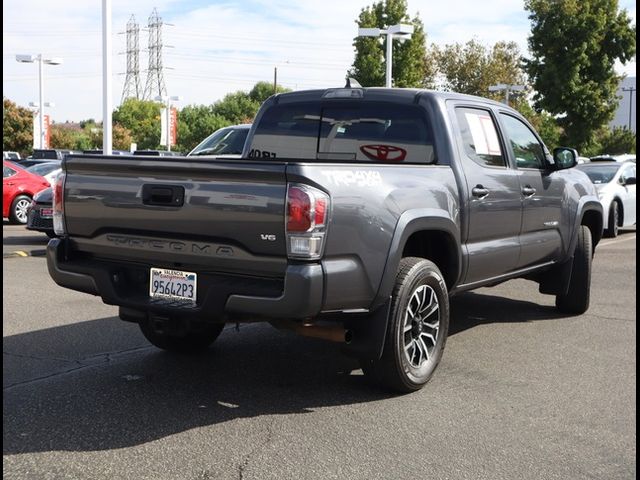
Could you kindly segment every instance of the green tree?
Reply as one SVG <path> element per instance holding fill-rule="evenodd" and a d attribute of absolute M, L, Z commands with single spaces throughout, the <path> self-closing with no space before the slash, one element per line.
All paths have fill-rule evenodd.
<path fill-rule="evenodd" d="M 423 24 L 418 15 L 411 19 L 407 12 L 407 0 L 382 0 L 362 9 L 356 22 L 359 28 L 384 28 L 400 23 L 406 23 L 414 25 L 414 32 L 409 40 L 402 42 L 397 40 L 393 41 L 392 68 L 393 86 L 403 88 L 415 88 L 424 87 L 429 80 L 429 68 L 424 54 L 426 37 Z M 357 52 L 352 66 L 349 72 L 349 76 L 355 78 L 362 86 L 385 86 L 385 58 L 387 35 L 381 38 L 371 37 L 355 37 L 353 44 Z"/>
<path fill-rule="evenodd" d="M 434 59 L 437 71 L 440 76 L 442 87 L 446 90 L 502 100 L 504 94 L 489 92 L 489 86 L 500 83 L 515 85 L 523 85 L 526 81 L 524 72 L 521 67 L 521 56 L 517 44 L 513 42 L 499 42 L 491 47 L 486 47 L 474 39 L 464 44 L 449 44 L 442 48 L 432 45 L 427 55 Z"/>
<path fill-rule="evenodd" d="M 630 18 L 625 10 L 619 11 L 617 0 L 525 0 L 525 7 L 530 13 L 532 28 L 528 41 L 532 58 L 525 60 L 525 69 L 531 79 L 535 92 L 534 100 L 536 106 L 558 116 L 564 131 L 564 142 L 581 150 L 587 150 L 595 140 L 595 133 L 612 119 L 619 102 L 616 93 L 621 77 L 614 72 L 615 61 L 628 62 L 636 52 L 635 26 L 631 26 Z"/>
<path fill-rule="evenodd" d="M 190 105 L 185 107 L 179 112 L 178 121 L 178 144 L 175 149 L 186 154 L 212 133 L 220 128 L 230 125 L 231 121 L 214 112 L 212 106 L 198 105 Z"/>
<path fill-rule="evenodd" d="M 221 100 L 215 103 L 212 108 L 213 113 L 224 118 L 232 124 L 237 124 L 251 122 L 260 107 L 261 102 L 254 100 L 247 92 L 240 91 L 228 94 Z"/>
<path fill-rule="evenodd" d="M 72 150 L 76 148 L 77 141 L 82 132 L 68 127 L 63 124 L 51 124 L 50 143 L 51 148 L 60 149 L 68 149 Z"/>
<path fill-rule="evenodd" d="M 601 132 L 598 139 L 600 151 L 595 154 L 605 154 L 616 155 L 628 153 L 636 153 L 636 133 L 625 127 L 616 127 L 611 130 L 605 127 Z"/>
<path fill-rule="evenodd" d="M 155 149 L 159 146 L 161 131 L 160 114 L 161 104 L 151 101 L 139 100 L 131 98 L 124 101 L 113 113 L 113 120 L 114 124 L 118 124 L 125 128 L 130 132 L 131 140 L 137 144 L 138 149 Z"/>
<path fill-rule="evenodd" d="M 6 98 L 3 97 L 3 150 L 8 151 L 17 151 L 23 156 L 27 155 L 32 151 L 33 143 L 33 113 L 28 109 L 20 106 Z"/>
<path fill-rule="evenodd" d="M 263 81 L 257 83 L 248 94 L 251 99 L 261 104 L 267 99 L 271 96 L 276 93 L 283 93 L 291 91 L 291 90 L 284 87 L 278 85 L 275 92 L 274 91 L 273 84 L 269 82 Z"/>

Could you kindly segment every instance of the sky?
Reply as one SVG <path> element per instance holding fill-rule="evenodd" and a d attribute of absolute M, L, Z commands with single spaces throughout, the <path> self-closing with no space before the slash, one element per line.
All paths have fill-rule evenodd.
<path fill-rule="evenodd" d="M 356 19 L 361 9 L 372 4 L 374 0 L 208 0 L 112 0 L 113 44 L 113 107 L 120 104 L 126 68 L 126 37 L 123 33 L 132 14 L 140 25 L 140 62 L 142 89 L 146 79 L 148 35 L 145 29 L 154 7 L 165 24 L 162 31 L 164 74 L 168 95 L 181 97 L 178 108 L 190 104 L 210 104 L 237 90 L 249 90 L 258 80 L 273 82 L 274 68 L 278 70 L 278 83 L 293 90 L 343 86 L 345 76 L 354 58 L 353 39 L 357 32 Z M 64 59 L 63 65 L 44 65 L 44 100 L 56 104 L 49 111 L 53 121 L 60 122 L 102 117 L 101 0 L 4 0 L 3 5 L 3 95 L 23 106 L 38 101 L 37 65 L 15 62 L 15 54 L 40 54 Z M 530 25 L 522 0 L 408 0 L 409 15 L 419 14 L 427 33 L 427 42 L 442 45 L 474 39 L 489 46 L 500 40 L 516 42 L 525 55 Z M 626 9 L 635 23 L 636 9 L 634 0 L 620 0 L 620 6 Z M 636 64 L 618 65 L 619 72 L 635 77 Z"/>

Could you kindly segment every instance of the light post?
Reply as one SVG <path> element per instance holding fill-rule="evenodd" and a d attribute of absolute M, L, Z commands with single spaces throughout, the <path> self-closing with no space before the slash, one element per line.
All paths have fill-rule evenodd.
<path fill-rule="evenodd" d="M 28 55 L 18 54 L 16 57 L 16 61 L 23 63 L 33 63 L 38 62 L 39 101 L 39 106 L 48 106 L 43 100 L 44 95 L 43 88 L 43 64 L 54 65 L 59 65 L 63 63 L 62 58 L 45 58 L 42 54 L 34 55 Z M 45 133 L 44 128 L 44 115 L 43 108 L 39 107 L 39 111 L 38 115 L 39 119 L 39 127 L 40 131 L 39 136 L 39 148 L 42 149 L 44 148 Z"/>
<path fill-rule="evenodd" d="M 378 28 L 358 28 L 358 36 L 367 37 L 377 37 L 381 35 L 387 35 L 386 48 L 386 59 L 385 57 L 386 66 L 385 83 L 387 88 L 392 88 L 392 46 L 394 38 L 409 39 L 414 31 L 413 25 L 405 24 L 399 24 L 388 27 L 386 30 Z"/>
<path fill-rule="evenodd" d="M 505 91 L 505 104 L 509 107 L 510 92 L 515 91 L 524 91 L 526 86 L 522 85 L 499 84 L 488 87 L 489 91 Z"/>
<path fill-rule="evenodd" d="M 630 87 L 623 87 L 622 90 L 624 92 L 629 92 L 630 94 L 629 120 L 628 127 L 629 131 L 631 131 L 632 123 L 633 101 L 633 94 L 636 90 L 636 87 L 632 86 Z"/>
<path fill-rule="evenodd" d="M 172 102 L 182 101 L 182 96 L 156 96 L 155 100 L 163 103 L 165 107 L 165 111 L 166 119 L 165 118 L 166 126 L 166 145 L 167 151 L 171 151 L 171 110 Z"/>

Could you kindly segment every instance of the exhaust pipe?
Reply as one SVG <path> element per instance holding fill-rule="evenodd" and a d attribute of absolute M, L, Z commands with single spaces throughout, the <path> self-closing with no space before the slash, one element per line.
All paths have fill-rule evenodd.
<path fill-rule="evenodd" d="M 279 321 L 278 323 L 274 322 L 274 326 L 290 330 L 302 336 L 317 338 L 334 342 L 350 344 L 352 337 L 352 332 L 341 326 L 308 324 L 294 322 L 292 321 Z"/>

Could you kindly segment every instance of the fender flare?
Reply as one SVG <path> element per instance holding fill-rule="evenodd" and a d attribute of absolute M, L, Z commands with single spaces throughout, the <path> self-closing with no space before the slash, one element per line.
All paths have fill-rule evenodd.
<path fill-rule="evenodd" d="M 578 231 L 586 212 L 591 211 L 597 211 L 600 215 L 600 231 L 598 232 L 597 242 L 594 237 L 594 248 L 598 241 L 602 238 L 604 221 L 604 216 L 602 204 L 596 197 L 590 196 L 585 196 L 580 199 L 578 205 L 577 214 L 575 218 L 571 237 L 567 251 L 567 255 L 570 259 L 572 257 L 577 243 L 578 237 Z"/>
<path fill-rule="evenodd" d="M 456 246 L 456 270 L 452 276 L 454 280 L 450 288 L 459 282 L 462 268 L 462 258 L 459 225 L 452 219 L 447 211 L 433 208 L 423 208 L 405 211 L 400 217 L 397 222 L 387 255 L 387 258 L 378 290 L 370 309 L 371 311 L 384 304 L 391 295 L 397 272 L 405 245 L 412 234 L 421 231 L 435 231 L 444 233 L 451 237 Z"/>

